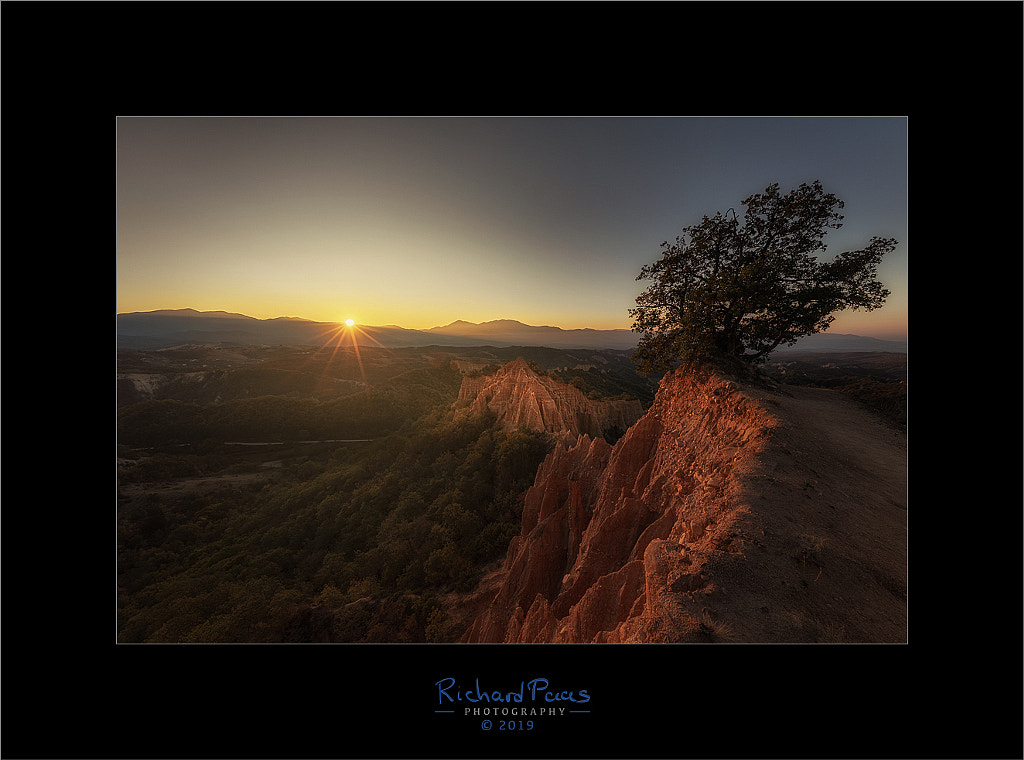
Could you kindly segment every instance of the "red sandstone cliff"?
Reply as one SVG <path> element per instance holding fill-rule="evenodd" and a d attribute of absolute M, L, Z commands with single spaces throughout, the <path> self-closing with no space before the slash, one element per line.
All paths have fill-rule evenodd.
<path fill-rule="evenodd" d="M 510 430 L 525 426 L 530 429 L 549 432 L 567 441 L 575 441 L 582 435 L 599 438 L 606 432 L 614 428 L 624 431 L 640 417 L 644 410 L 639 400 L 596 401 L 588 398 L 577 388 L 537 374 L 523 358 L 518 358 L 487 377 L 464 378 L 458 401 L 469 402 L 469 413 L 479 414 L 489 410 L 497 414 L 503 427 Z"/>
<path fill-rule="evenodd" d="M 652 407 L 613 447 L 585 433 L 573 445 L 560 444 L 539 468 L 534 486 L 527 492 L 521 534 L 511 541 L 503 567 L 477 602 L 493 597 L 462 639 L 466 642 L 901 642 L 906 640 L 906 437 L 837 392 L 813 388 L 760 389 L 717 374 L 703 378 L 680 371 L 665 377 Z M 545 407 L 539 402 L 533 408 L 541 416 Z"/>

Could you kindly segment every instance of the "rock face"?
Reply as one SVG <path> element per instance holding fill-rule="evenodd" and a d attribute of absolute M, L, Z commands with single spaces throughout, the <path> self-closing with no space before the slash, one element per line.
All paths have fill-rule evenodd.
<path fill-rule="evenodd" d="M 906 640 L 906 434 L 889 427 L 837 392 L 802 387 L 778 391 L 755 388 L 720 375 L 699 376 L 679 371 L 664 378 L 653 406 L 613 447 L 584 431 L 572 445 L 559 444 L 541 466 L 525 500 L 521 534 L 511 541 L 494 597 L 464 635 L 463 642 L 902 642 Z M 543 416 L 545 406 L 522 403 L 519 408 Z"/>
<path fill-rule="evenodd" d="M 459 395 L 459 402 L 469 402 L 469 414 L 480 414 L 487 410 L 497 414 L 503 427 L 509 431 L 524 426 L 530 429 L 552 433 L 567 442 L 575 442 L 582 434 L 596 439 L 616 428 L 624 432 L 642 415 L 643 409 L 639 400 L 595 401 L 586 397 L 577 388 L 537 374 L 523 358 L 517 358 L 488 377 L 464 378 Z"/>

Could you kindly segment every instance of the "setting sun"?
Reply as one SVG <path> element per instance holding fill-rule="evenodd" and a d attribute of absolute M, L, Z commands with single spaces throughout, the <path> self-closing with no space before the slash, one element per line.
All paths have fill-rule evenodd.
<path fill-rule="evenodd" d="M 345 320 L 344 324 L 349 327 L 350 327 L 354 326 L 355 322 L 352 318 L 349 318 Z"/>

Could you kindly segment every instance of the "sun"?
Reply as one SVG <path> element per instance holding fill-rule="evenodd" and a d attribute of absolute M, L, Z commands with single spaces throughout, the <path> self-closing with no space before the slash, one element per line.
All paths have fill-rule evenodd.
<path fill-rule="evenodd" d="M 349 318 L 344 321 L 345 326 L 351 327 L 355 325 L 355 323 L 354 319 L 350 318 Z"/>

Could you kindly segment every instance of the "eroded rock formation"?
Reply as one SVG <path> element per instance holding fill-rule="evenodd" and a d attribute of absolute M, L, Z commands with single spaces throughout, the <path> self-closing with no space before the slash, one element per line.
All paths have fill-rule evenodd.
<path fill-rule="evenodd" d="M 491 376 L 464 378 L 458 401 L 469 402 L 469 414 L 479 414 L 489 410 L 497 414 L 503 427 L 510 430 L 524 426 L 530 429 L 549 432 L 568 442 L 574 441 L 581 435 L 597 438 L 614 429 L 625 431 L 642 415 L 643 409 L 639 400 L 620 400 L 598 401 L 588 398 L 577 388 L 537 374 L 525 359 L 519 358 L 502 367 Z"/>
<path fill-rule="evenodd" d="M 906 636 L 906 478 L 905 437 L 836 392 L 814 389 L 765 390 L 719 375 L 700 376 L 680 371 L 665 377 L 652 407 L 613 447 L 581 427 L 574 443 L 559 445 L 542 464 L 526 497 L 521 534 L 511 542 L 492 601 L 463 637 L 464 642 L 737 642 L 904 641 Z M 545 416 L 545 398 L 509 403 L 521 415 Z"/>

